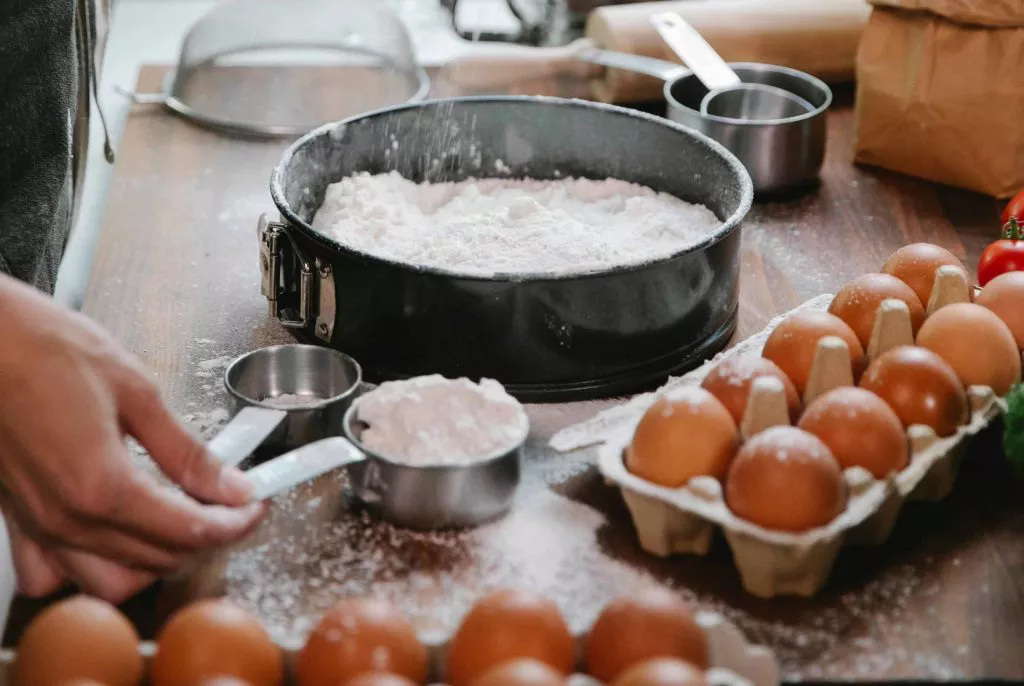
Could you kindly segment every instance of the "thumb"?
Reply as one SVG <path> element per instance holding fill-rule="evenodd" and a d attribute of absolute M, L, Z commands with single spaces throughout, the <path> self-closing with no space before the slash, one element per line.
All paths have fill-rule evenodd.
<path fill-rule="evenodd" d="M 250 502 L 252 486 L 239 470 L 221 463 L 208 451 L 168 409 L 155 385 L 140 373 L 135 373 L 128 383 L 122 384 L 118 397 L 120 421 L 127 432 L 139 441 L 163 472 L 192 496 L 205 502 L 233 506 L 240 506 Z"/>

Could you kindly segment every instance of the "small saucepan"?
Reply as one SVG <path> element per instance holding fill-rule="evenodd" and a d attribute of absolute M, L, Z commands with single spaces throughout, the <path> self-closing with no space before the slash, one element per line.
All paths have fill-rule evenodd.
<path fill-rule="evenodd" d="M 817 179 L 824 160 L 826 136 L 826 117 L 833 98 L 830 88 L 822 81 L 806 73 L 780 66 L 756 63 L 728 63 L 743 82 L 782 89 L 810 103 L 812 109 L 796 116 L 765 120 L 750 120 L 702 114 L 700 106 L 709 92 L 692 71 L 676 63 L 632 54 L 585 48 L 576 53 L 577 59 L 594 64 L 641 73 L 663 80 L 668 119 L 698 131 L 721 143 L 743 163 L 752 178 L 755 194 L 766 195 L 792 190 L 812 183 Z"/>

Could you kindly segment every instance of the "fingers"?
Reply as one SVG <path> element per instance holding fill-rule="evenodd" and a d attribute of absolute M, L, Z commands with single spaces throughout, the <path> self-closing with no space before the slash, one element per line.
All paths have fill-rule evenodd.
<path fill-rule="evenodd" d="M 76 546 L 84 550 L 89 550 L 116 563 L 151 573 L 166 573 L 174 571 L 186 562 L 189 556 L 187 552 L 159 546 L 141 538 L 113 529 L 105 527 L 97 529 L 88 529 L 75 541 Z"/>
<path fill-rule="evenodd" d="M 146 474 L 138 473 L 118 491 L 114 505 L 103 520 L 130 535 L 185 553 L 202 552 L 233 543 L 251 533 L 265 516 L 268 507 L 263 503 L 252 503 L 243 507 L 227 507 L 219 505 L 203 505 L 181 493 L 162 486 Z"/>
<path fill-rule="evenodd" d="M 156 581 L 156 575 L 127 568 L 111 561 L 84 552 L 68 549 L 58 549 L 52 552 L 52 557 L 60 566 L 66 576 L 76 583 L 83 591 L 115 604 L 120 604 Z"/>
<path fill-rule="evenodd" d="M 13 561 L 17 579 L 19 592 L 31 598 L 38 598 L 48 596 L 58 591 L 65 585 L 66 581 L 60 566 L 34 541 L 26 536 L 12 519 L 7 519 Z"/>
<path fill-rule="evenodd" d="M 149 573 L 128 568 L 87 553 L 62 548 L 51 552 L 46 551 L 15 526 L 11 526 L 11 546 L 20 592 L 28 597 L 37 598 L 48 596 L 58 591 L 70 580 L 86 592 L 113 603 L 120 603 L 134 595 L 154 582 L 156 577 Z"/>
<path fill-rule="evenodd" d="M 20 592 L 27 596 L 35 598 L 48 596 L 58 591 L 70 580 L 86 592 L 113 603 L 119 603 L 134 595 L 155 581 L 156 576 L 146 572 L 129 568 L 91 554 L 69 549 L 44 550 L 38 543 L 26 536 L 18 525 L 9 521 L 11 548 Z"/>
<path fill-rule="evenodd" d="M 238 469 L 224 466 L 212 456 L 201 442 L 197 441 L 165 405 L 156 386 L 142 374 L 132 371 L 120 385 L 118 402 L 121 421 L 126 431 L 137 439 L 164 473 L 193 496 L 203 501 L 222 505 L 239 506 L 249 503 L 252 487 Z"/>
<path fill-rule="evenodd" d="M 79 475 L 73 488 L 55 502 L 36 498 L 22 498 L 24 532 L 49 548 L 72 548 L 90 551 L 124 565 L 153 572 L 166 572 L 178 568 L 190 554 L 212 550 L 237 541 L 252 531 L 264 516 L 267 507 L 259 502 L 240 508 L 201 504 L 184 494 L 163 485 L 134 465 L 118 436 L 106 444 L 82 453 L 79 459 L 92 467 L 91 473 Z M 20 488 L 23 496 L 34 489 Z"/>

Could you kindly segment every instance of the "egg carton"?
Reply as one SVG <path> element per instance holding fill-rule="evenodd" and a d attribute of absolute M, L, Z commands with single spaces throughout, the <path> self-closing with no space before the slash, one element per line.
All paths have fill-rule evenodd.
<path fill-rule="evenodd" d="M 748 644 L 742 633 L 733 625 L 717 614 L 703 611 L 695 614 L 695 620 L 704 631 L 708 641 L 710 666 L 705 675 L 710 686 L 776 686 L 780 683 L 779 666 L 772 652 L 765 647 Z M 444 684 L 444 666 L 447 649 L 447 641 L 424 641 L 430 657 L 429 684 Z M 0 651 L 0 686 L 11 686 L 12 670 L 15 654 L 13 650 Z M 286 645 L 282 647 L 286 657 L 286 677 L 283 686 L 296 686 L 294 663 L 299 647 Z M 582 673 L 575 673 L 568 680 L 569 686 L 599 686 L 600 682 Z M 577 637 L 577 667 L 582 669 L 586 634 Z M 147 662 L 155 652 L 155 643 L 143 642 L 140 649 Z"/>
<path fill-rule="evenodd" d="M 801 533 L 771 531 L 734 516 L 725 503 L 721 483 L 712 477 L 696 477 L 680 488 L 664 488 L 634 475 L 625 468 L 623 456 L 643 412 L 633 412 L 632 429 L 615 431 L 598 449 L 598 468 L 607 482 L 620 488 L 644 551 L 663 557 L 678 553 L 708 554 L 715 531 L 721 529 L 730 547 L 745 590 L 764 599 L 782 595 L 813 596 L 826 582 L 842 545 L 879 545 L 888 539 L 905 501 L 938 501 L 951 492 L 970 438 L 984 429 L 1007 408 L 989 387 L 971 386 L 967 391 L 971 414 L 969 421 L 949 437 L 941 438 L 928 426 L 908 427 L 911 458 L 905 469 L 878 480 L 859 466 L 843 471 L 850 498 L 845 512 L 825 526 Z M 833 388 L 853 383 L 848 350 L 839 338 L 820 340 L 805 396 L 805 403 Z M 755 382 L 740 431 L 744 438 L 772 425 L 789 423 L 782 386 L 775 378 Z M 871 360 L 892 348 L 914 343 L 907 304 L 889 299 L 880 305 L 867 355 Z M 927 313 L 947 304 L 971 301 L 971 286 L 954 270 L 940 269 Z M 760 356 L 768 329 L 738 345 L 736 354 Z M 718 360 L 714 360 L 672 383 L 672 388 L 699 384 Z M 796 309 L 827 309 L 832 298 L 824 295 Z"/>

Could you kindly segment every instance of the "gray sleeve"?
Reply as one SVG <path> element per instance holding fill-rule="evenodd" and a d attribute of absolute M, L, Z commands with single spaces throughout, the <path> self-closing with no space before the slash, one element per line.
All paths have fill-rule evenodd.
<path fill-rule="evenodd" d="M 77 106 L 77 88 L 75 30 L 75 0 L 4 0 L 0 5 L 0 270 L 51 293 L 71 221 L 72 189 L 72 133 Z"/>

